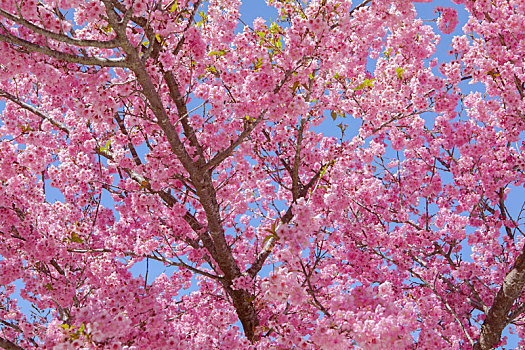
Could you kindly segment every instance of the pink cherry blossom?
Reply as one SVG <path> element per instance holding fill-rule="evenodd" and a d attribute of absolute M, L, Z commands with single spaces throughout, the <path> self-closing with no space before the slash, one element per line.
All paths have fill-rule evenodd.
<path fill-rule="evenodd" d="M 437 24 L 440 30 L 445 34 L 449 34 L 453 32 L 458 23 L 458 19 L 457 10 L 453 8 L 449 8 L 438 6 L 433 11 L 440 13 L 440 15 L 437 21 Z"/>

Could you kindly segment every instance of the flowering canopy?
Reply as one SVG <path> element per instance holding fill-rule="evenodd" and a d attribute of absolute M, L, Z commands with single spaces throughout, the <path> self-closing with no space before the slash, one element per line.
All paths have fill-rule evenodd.
<path fill-rule="evenodd" d="M 525 2 L 521 0 L 453 0 L 470 13 L 462 36 L 454 36 L 447 60 L 435 53 L 442 34 L 452 34 L 458 22 L 456 8 L 434 7 L 439 32 L 418 17 L 412 0 L 370 0 L 353 3 L 348 0 L 269 0 L 279 15 L 272 21 L 259 18 L 249 24 L 241 23 L 240 0 L 0 0 L 0 98 L 5 102 L 0 127 L 0 349 L 348 349 L 354 347 L 366 349 L 490 349 L 505 341 L 501 333 L 509 324 L 521 339 L 525 336 L 525 262 L 523 220 L 512 196 L 522 190 L 525 167 L 521 134 L 525 127 Z M 129 269 L 141 261 L 165 264 L 166 274 L 134 276 Z M 324 136 L 321 126 L 340 132 L 340 136 Z"/>

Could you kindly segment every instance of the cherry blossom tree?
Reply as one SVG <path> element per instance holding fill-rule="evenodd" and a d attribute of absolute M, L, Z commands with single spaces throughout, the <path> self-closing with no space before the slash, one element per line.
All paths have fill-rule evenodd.
<path fill-rule="evenodd" d="M 268 0 L 278 13 L 276 18 L 243 23 L 238 0 L 0 0 L 0 99 L 4 101 L 0 129 L 0 348 L 9 350 L 36 349 L 417 349 L 488 349 L 505 344 L 504 328 L 525 340 L 525 273 L 524 224 L 519 195 L 524 183 L 525 75 L 525 3 L 521 0 L 454 0 L 455 6 L 436 1 L 434 17 L 421 19 L 410 0 Z M 453 36 L 448 55 L 436 55 L 438 42 L 456 32 L 460 7 L 469 13 L 462 35 Z M 166 273 L 153 273 L 148 264 L 164 265 Z M 141 275 L 131 273 L 132 266 L 146 267 Z"/>

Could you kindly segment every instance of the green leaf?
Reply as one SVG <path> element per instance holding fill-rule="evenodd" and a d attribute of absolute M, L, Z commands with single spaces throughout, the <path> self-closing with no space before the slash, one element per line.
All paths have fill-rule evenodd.
<path fill-rule="evenodd" d="M 329 164 L 328 164 L 324 166 L 321 171 L 319 177 L 319 179 L 322 179 L 326 172 L 329 166 Z"/>
<path fill-rule="evenodd" d="M 21 131 L 23 134 L 29 131 L 33 131 L 35 130 L 31 128 L 29 124 L 25 124 L 27 125 L 17 125 L 17 127 L 21 128 L 22 131 Z"/>
<path fill-rule="evenodd" d="M 278 224 L 279 226 L 280 219 L 278 218 L 276 218 L 274 222 L 273 222 L 271 226 L 272 231 L 272 233 L 273 231 L 276 236 L 276 231 Z"/>
<path fill-rule="evenodd" d="M 279 25 L 276 22 L 275 24 L 272 20 L 272 23 L 269 29 L 270 33 L 280 33 L 281 29 Z"/>
<path fill-rule="evenodd" d="M 146 180 L 142 180 L 141 184 L 139 185 L 139 189 L 142 190 L 148 188 L 149 184 L 150 183 Z"/>
<path fill-rule="evenodd" d="M 365 79 L 363 83 L 359 84 L 354 90 L 358 90 L 363 89 L 366 87 L 371 88 L 375 87 L 374 86 L 372 82 L 376 80 L 377 79 Z"/>
<path fill-rule="evenodd" d="M 217 71 L 215 67 L 211 66 L 210 66 L 206 69 L 209 71 L 213 73 L 217 73 Z"/>
<path fill-rule="evenodd" d="M 102 146 L 98 149 L 100 149 L 100 152 L 104 153 L 104 152 L 108 151 L 111 144 L 111 142 L 112 141 L 108 140 L 105 145 L 106 146 Z"/>
<path fill-rule="evenodd" d="M 487 72 L 487 75 L 491 76 L 493 78 L 499 77 L 500 75 L 495 69 L 491 69 L 491 70 Z"/>
<path fill-rule="evenodd" d="M 175 1 L 175 3 L 171 6 L 170 11 L 171 12 L 175 12 L 177 9 L 177 1 Z"/>
<path fill-rule="evenodd" d="M 405 70 L 406 72 L 406 69 L 398 68 L 396 68 L 395 71 L 397 75 L 398 80 L 399 79 L 402 79 L 402 74 Z"/>
<path fill-rule="evenodd" d="M 48 283 L 43 286 L 46 288 L 46 289 L 51 291 L 55 289 L 52 285 L 51 283 Z"/>
<path fill-rule="evenodd" d="M 269 240 L 272 238 L 276 238 L 276 239 L 280 238 L 275 234 L 273 233 L 271 234 L 270 234 L 266 236 L 265 237 L 263 240 L 263 244 L 264 244 Z M 268 229 L 267 231 L 269 231 Z"/>
<path fill-rule="evenodd" d="M 164 38 L 163 38 L 159 35 L 158 34 L 154 37 L 156 37 L 157 43 L 158 41 L 161 45 L 164 44 L 165 41 Z"/>
<path fill-rule="evenodd" d="M 220 56 L 218 57 L 222 56 L 227 55 L 225 54 L 229 51 L 227 51 L 223 49 L 222 50 L 216 51 L 210 51 L 208 54 L 208 56 Z"/>
<path fill-rule="evenodd" d="M 61 326 L 60 324 L 60 327 L 66 330 L 69 330 L 71 328 L 70 325 L 66 324 L 62 324 Z"/>
<path fill-rule="evenodd" d="M 261 68 L 263 63 L 263 60 L 260 58 L 258 58 L 256 63 L 255 64 L 255 69 L 257 70 Z"/>
<path fill-rule="evenodd" d="M 292 89 L 293 93 L 295 93 L 300 84 L 300 83 L 301 82 L 297 81 L 293 83 Z"/>
<path fill-rule="evenodd" d="M 76 243 L 84 243 L 84 239 L 83 241 L 82 239 L 79 235 L 74 232 L 72 232 L 70 237 L 70 241 Z"/>

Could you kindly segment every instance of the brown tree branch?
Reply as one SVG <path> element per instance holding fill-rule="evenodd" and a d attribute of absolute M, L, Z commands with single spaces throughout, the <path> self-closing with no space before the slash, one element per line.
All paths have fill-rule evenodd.
<path fill-rule="evenodd" d="M 492 304 L 486 315 L 486 317 L 481 328 L 480 336 L 473 348 L 475 350 L 488 350 L 494 348 L 500 341 L 502 332 L 509 323 L 509 313 L 516 300 L 522 296 L 525 283 L 525 246 L 513 266 L 504 278 L 502 286 L 496 295 Z"/>
<path fill-rule="evenodd" d="M 208 231 L 213 243 L 216 261 L 225 277 L 222 284 L 226 291 L 231 297 L 238 316 L 243 326 L 247 338 L 254 342 L 255 330 L 258 325 L 258 318 L 249 292 L 244 290 L 234 290 L 230 288 L 232 281 L 242 275 L 227 242 L 220 214 L 220 208 L 210 172 L 201 170 L 188 153 L 180 139 L 176 129 L 169 119 L 160 97 L 149 75 L 143 62 L 140 58 L 138 50 L 128 40 L 126 34 L 126 28 L 121 24 L 117 15 L 107 1 L 104 1 L 110 24 L 115 31 L 120 44 L 128 56 L 129 67 L 134 73 L 143 90 L 144 95 L 148 101 L 151 109 L 157 119 L 157 123 L 166 135 L 171 149 L 189 174 L 206 215 L 208 223 Z"/>
<path fill-rule="evenodd" d="M 85 57 L 59 51 L 50 48 L 46 46 L 39 45 L 13 35 L 8 32 L 6 28 L 2 26 L 3 28 L 4 34 L 0 34 L 0 42 L 4 42 L 21 47 L 29 52 L 37 52 L 59 60 L 71 63 L 75 63 L 88 66 L 115 67 L 127 67 L 128 64 L 125 58 L 111 58 Z"/>
<path fill-rule="evenodd" d="M 250 134 L 255 128 L 264 118 L 268 109 L 264 109 L 255 120 L 246 124 L 243 131 L 238 135 L 237 139 L 230 144 L 227 148 L 220 152 L 215 155 L 206 165 L 206 169 L 213 169 L 219 165 L 223 161 L 232 154 L 232 153 Z M 277 85 L 274 90 L 275 94 L 279 92 L 284 85 L 293 74 L 294 70 L 288 70 L 283 78 Z"/>
<path fill-rule="evenodd" d="M 16 104 L 22 108 L 38 116 L 43 119 L 49 121 L 53 125 L 67 134 L 71 133 L 70 132 L 69 128 L 64 124 L 55 120 L 47 114 L 43 112 L 37 108 L 29 104 L 22 101 L 15 96 L 5 91 L 0 89 L 0 96 Z"/>
<path fill-rule="evenodd" d="M 262 249 L 257 256 L 255 260 L 246 272 L 249 276 L 253 278 L 262 268 L 266 260 L 270 255 L 275 245 L 279 239 L 276 235 L 272 235 L 267 241 Z M 301 188 L 298 195 L 298 198 L 301 198 L 307 195 L 308 192 L 314 185 L 318 180 L 324 166 L 322 166 L 320 170 L 311 178 L 307 185 Z M 289 207 L 284 215 L 281 219 L 279 225 L 276 226 L 276 231 L 281 224 L 288 224 L 293 217 L 293 204 L 289 206 Z"/>
<path fill-rule="evenodd" d="M 220 152 L 215 155 L 206 165 L 206 169 L 212 170 L 216 167 L 223 161 L 230 156 L 235 149 L 240 145 L 263 119 L 267 111 L 265 108 L 253 122 L 247 123 L 244 129 L 238 136 L 236 140 L 231 143 L 227 148 Z"/>
<path fill-rule="evenodd" d="M 44 36 L 47 38 L 51 39 L 67 44 L 82 47 L 95 47 L 99 48 L 108 49 L 117 48 L 118 44 L 116 40 L 112 39 L 107 41 L 103 41 L 87 39 L 81 39 L 73 38 L 63 34 L 53 32 L 39 26 L 21 17 L 18 17 L 0 8 L 0 15 L 10 20 L 31 30 L 36 33 Z"/>
<path fill-rule="evenodd" d="M 24 348 L 19 346 L 12 342 L 4 338 L 0 337 L 0 348 L 1 348 L 5 350 L 25 350 Z"/>
<path fill-rule="evenodd" d="M 197 153 L 200 157 L 199 161 L 201 166 L 203 166 L 205 162 L 203 149 L 201 145 L 198 141 L 195 131 L 191 126 L 188 121 L 189 117 L 189 113 L 185 102 L 180 92 L 180 87 L 171 70 L 163 73 L 164 78 L 168 87 L 170 96 L 174 102 L 176 106 L 179 118 L 186 136 L 190 140 L 190 145 L 196 149 Z"/>

